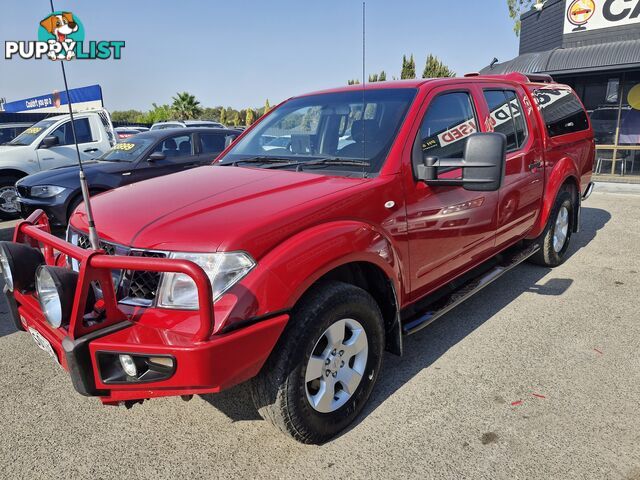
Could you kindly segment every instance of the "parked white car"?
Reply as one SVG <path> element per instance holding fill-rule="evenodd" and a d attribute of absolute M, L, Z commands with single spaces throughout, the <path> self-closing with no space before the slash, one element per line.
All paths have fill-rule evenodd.
<path fill-rule="evenodd" d="M 217 128 L 227 128 L 222 124 L 218 122 L 200 120 L 186 120 L 184 121 L 167 121 L 154 123 L 151 127 L 151 130 L 174 128 L 189 128 L 194 127 Z"/>
<path fill-rule="evenodd" d="M 18 217 L 17 192 L 15 184 L 20 178 L 44 170 L 78 163 L 69 114 L 44 119 L 28 128 L 8 143 L 0 146 L 0 219 L 6 220 Z M 85 161 L 98 157 L 110 149 L 116 142 L 115 135 L 108 112 L 104 110 L 74 113 L 75 127 L 81 159 Z"/>

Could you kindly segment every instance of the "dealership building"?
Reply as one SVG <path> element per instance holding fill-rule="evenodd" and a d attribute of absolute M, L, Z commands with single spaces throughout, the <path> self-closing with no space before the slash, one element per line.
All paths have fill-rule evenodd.
<path fill-rule="evenodd" d="M 640 0 L 547 0 L 541 7 L 522 15 L 519 56 L 511 60 L 489 66 L 481 71 L 485 74 L 499 74 L 517 71 L 527 73 L 543 73 L 552 75 L 557 81 L 571 85 L 581 98 L 590 114 L 596 138 L 597 150 L 594 173 L 603 179 L 630 181 L 640 181 Z"/>

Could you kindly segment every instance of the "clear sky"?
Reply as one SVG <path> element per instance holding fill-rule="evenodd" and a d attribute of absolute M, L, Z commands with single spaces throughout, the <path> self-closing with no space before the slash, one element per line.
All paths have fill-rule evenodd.
<path fill-rule="evenodd" d="M 204 106 L 260 107 L 268 97 L 272 105 L 295 94 L 341 85 L 351 78 L 361 78 L 362 1 L 358 0 L 237 0 L 233 1 L 91 0 L 53 0 L 57 10 L 68 10 L 79 16 L 85 27 L 86 40 L 126 40 L 122 60 L 75 60 L 67 63 L 70 88 L 99 83 L 102 87 L 106 107 L 112 110 L 133 108 L 147 110 L 152 102 L 169 104 L 172 94 L 185 90 L 195 95 Z M 517 55 L 518 40 L 513 31 L 505 0 L 367 0 L 367 74 L 385 69 L 389 78 L 400 73 L 402 54 L 415 54 L 417 74 L 421 74 L 428 52 L 437 55 L 459 75 L 482 68 L 495 56 L 503 62 Z M 4 53 L 0 59 L 0 96 L 10 101 L 47 93 L 63 88 L 59 65 L 49 60 L 4 60 Z M 0 17 L 0 40 L 4 51 L 4 40 L 36 40 L 39 21 L 49 13 L 49 0 L 2 0 L 3 13 Z"/>

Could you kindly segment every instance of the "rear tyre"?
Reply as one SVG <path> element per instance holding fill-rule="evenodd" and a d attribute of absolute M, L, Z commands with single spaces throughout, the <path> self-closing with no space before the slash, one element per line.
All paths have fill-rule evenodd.
<path fill-rule="evenodd" d="M 320 285 L 307 295 L 293 310 L 289 323 L 277 345 L 258 376 L 252 380 L 251 387 L 253 400 L 261 416 L 283 432 L 302 443 L 317 444 L 326 442 L 348 426 L 359 414 L 370 396 L 380 368 L 384 349 L 384 328 L 382 315 L 376 301 L 365 291 L 352 285 L 340 282 L 331 282 Z"/>
<path fill-rule="evenodd" d="M 558 194 L 551 212 L 545 229 L 536 241 L 540 247 L 539 251 L 530 258 L 530 262 L 547 267 L 556 267 L 564 262 L 569 245 L 573 228 L 574 216 L 574 204 L 573 197 L 570 191 L 563 189 Z"/>
<path fill-rule="evenodd" d="M 19 218 L 20 211 L 17 202 L 17 191 L 15 184 L 20 178 L 13 176 L 2 176 L 0 179 L 0 220 L 6 221 L 7 220 L 11 220 Z"/>

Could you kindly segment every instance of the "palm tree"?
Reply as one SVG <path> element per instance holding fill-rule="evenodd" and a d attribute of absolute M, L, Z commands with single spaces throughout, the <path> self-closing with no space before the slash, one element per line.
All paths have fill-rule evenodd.
<path fill-rule="evenodd" d="M 175 97 L 172 97 L 173 103 L 172 108 L 177 118 L 183 120 L 195 119 L 202 113 L 202 109 L 200 106 L 200 102 L 196 100 L 195 96 L 185 92 L 181 93 L 177 93 Z"/>

